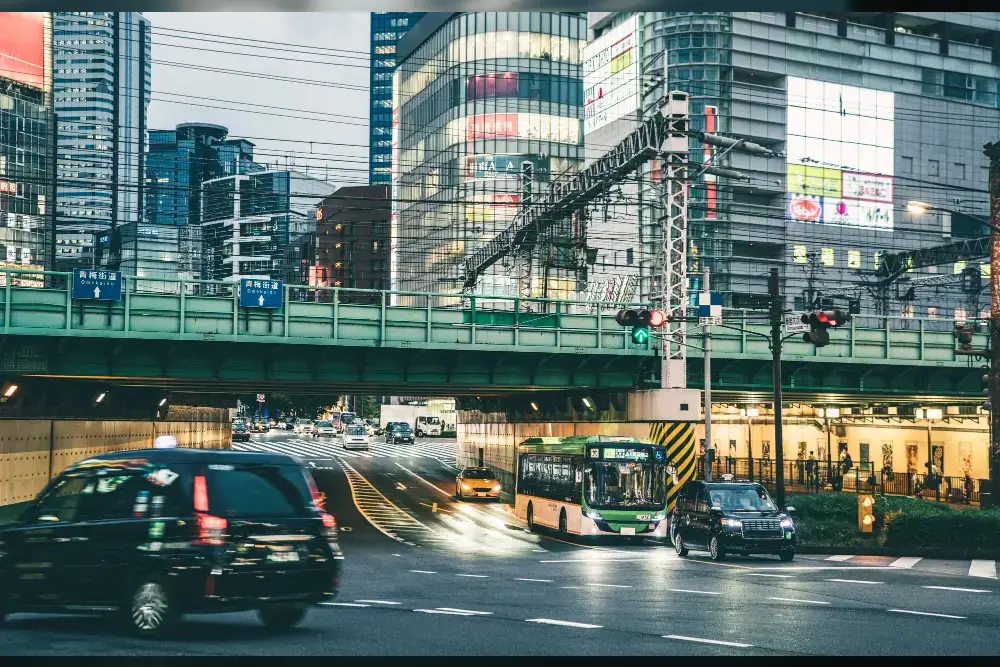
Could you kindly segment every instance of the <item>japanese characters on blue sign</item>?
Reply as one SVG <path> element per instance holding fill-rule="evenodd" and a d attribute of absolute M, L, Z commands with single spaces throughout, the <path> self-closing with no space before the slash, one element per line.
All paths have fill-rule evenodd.
<path fill-rule="evenodd" d="M 72 299 L 84 299 L 117 301 L 121 300 L 123 278 L 120 271 L 111 271 L 95 269 L 77 269 L 73 271 Z"/>
<path fill-rule="evenodd" d="M 256 308 L 278 308 L 282 307 L 283 283 L 279 280 L 257 279 L 241 279 L 240 286 L 240 306 Z"/>

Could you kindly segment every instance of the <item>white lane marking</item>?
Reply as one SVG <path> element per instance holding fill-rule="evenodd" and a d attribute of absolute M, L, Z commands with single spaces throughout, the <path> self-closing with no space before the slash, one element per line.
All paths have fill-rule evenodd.
<path fill-rule="evenodd" d="M 604 626 L 585 623 L 576 622 L 553 619 L 538 618 L 536 619 L 526 619 L 526 622 L 555 625 L 580 628 L 589 629 L 598 629 Z"/>
<path fill-rule="evenodd" d="M 429 571 L 412 569 L 411 568 L 410 572 L 415 573 L 432 574 L 436 574 L 436 572 L 434 571 Z"/>
<path fill-rule="evenodd" d="M 853 571 L 868 570 L 883 570 L 888 566 L 788 566 L 786 567 L 763 567 L 751 568 L 757 571 L 766 571 L 770 570 L 777 571 L 816 571 L 831 570 L 838 571 L 849 570 Z M 693 563 L 698 561 L 689 561 Z"/>
<path fill-rule="evenodd" d="M 953 615 L 909 610 L 897 609 L 889 609 L 888 612 L 895 613 L 902 613 L 906 614 L 928 616 L 955 619 L 964 619 L 967 617 Z"/>
<path fill-rule="evenodd" d="M 473 615 L 492 615 L 492 612 L 484 611 L 468 610 L 456 608 L 435 608 L 442 611 L 448 611 L 452 612 L 468 614 Z"/>
<path fill-rule="evenodd" d="M 824 559 L 827 561 L 843 562 L 854 558 L 854 555 L 834 555 Z"/>
<path fill-rule="evenodd" d="M 668 588 L 667 590 L 674 592 L 697 594 L 716 595 L 722 594 L 718 592 L 702 591 L 683 589 Z"/>
<path fill-rule="evenodd" d="M 775 578 L 792 578 L 792 575 L 774 574 L 760 573 L 748 572 L 746 576 L 768 577 Z"/>
<path fill-rule="evenodd" d="M 889 567 L 908 569 L 912 569 L 915 564 L 923 559 L 920 557 L 900 557 L 889 564 Z"/>
<path fill-rule="evenodd" d="M 396 557 L 402 557 L 402 555 L 397 553 L 393 553 L 392 555 Z"/>
<path fill-rule="evenodd" d="M 520 581 L 533 582 L 548 583 L 552 583 L 554 580 L 547 579 L 525 578 L 515 578 L 515 580 Z"/>
<path fill-rule="evenodd" d="M 631 586 L 629 585 L 605 584 L 607 583 L 590 583 L 589 586 L 600 587 L 624 588 L 631 588 Z"/>
<path fill-rule="evenodd" d="M 478 615 L 475 613 L 468 613 L 464 612 L 452 611 L 440 609 L 413 609 L 414 612 L 430 614 L 449 615 L 471 616 Z"/>
<path fill-rule="evenodd" d="M 487 575 L 471 574 L 456 574 L 455 576 L 459 577 L 476 578 L 489 578 L 489 576 Z"/>
<path fill-rule="evenodd" d="M 360 599 L 355 601 L 359 603 L 379 604 L 388 605 L 401 605 L 401 602 L 392 601 Z"/>
<path fill-rule="evenodd" d="M 800 599 L 780 597 L 769 597 L 770 600 L 782 601 L 804 603 L 825 605 L 829 605 L 831 603 L 824 601 L 817 601 L 804 599 Z"/>
<path fill-rule="evenodd" d="M 847 579 L 832 578 L 825 580 L 831 582 L 846 583 L 867 584 L 871 585 L 876 584 L 882 584 L 885 582 L 879 581 L 873 581 L 859 580 Z"/>
<path fill-rule="evenodd" d="M 996 560 L 972 560 L 969 570 L 968 575 L 974 577 L 997 579 Z"/>
<path fill-rule="evenodd" d="M 585 587 L 581 586 L 574 586 L 570 585 L 572 586 L 561 586 L 560 589 L 582 589 Z"/>
<path fill-rule="evenodd" d="M 320 602 L 321 605 L 328 606 L 351 607 L 369 607 L 372 605 L 366 604 L 353 603 L 333 602 Z"/>
<path fill-rule="evenodd" d="M 925 585 L 921 588 L 962 592 L 979 593 L 988 593 L 992 591 L 986 589 L 978 589 L 954 587 Z"/>
<path fill-rule="evenodd" d="M 668 639 L 686 641 L 725 646 L 744 648 L 749 648 L 754 646 L 750 644 L 709 639 L 675 635 L 665 635 L 661 637 Z"/>
<path fill-rule="evenodd" d="M 655 561 L 659 563 L 664 563 L 663 558 L 638 557 L 636 558 L 591 558 L 573 559 L 551 560 L 540 560 L 539 563 L 588 563 L 621 562 L 636 562 Z M 678 560 L 678 563 L 683 562 Z"/>
<path fill-rule="evenodd" d="M 544 549 L 533 549 L 534 552 L 539 553 L 548 553 L 548 551 Z"/>

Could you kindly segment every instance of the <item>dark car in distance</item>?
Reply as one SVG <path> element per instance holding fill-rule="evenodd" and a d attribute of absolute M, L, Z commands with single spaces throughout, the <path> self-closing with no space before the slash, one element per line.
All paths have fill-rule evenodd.
<path fill-rule="evenodd" d="M 246 442 L 250 440 L 250 432 L 245 425 L 234 425 L 232 429 L 232 441 L 241 441 Z"/>
<path fill-rule="evenodd" d="M 765 488 L 758 483 L 729 481 L 719 482 L 690 481 L 682 487 L 671 517 L 670 530 L 675 549 L 680 556 L 686 556 L 690 550 L 707 550 L 714 561 L 724 560 L 727 554 L 777 554 L 783 562 L 794 559 L 797 538 L 793 519 L 787 514 L 795 509 L 789 506 L 784 512 L 776 506 Z"/>
<path fill-rule="evenodd" d="M 390 444 L 403 443 L 414 444 L 414 434 L 409 424 L 405 422 L 393 422 L 386 427 L 385 434 L 385 442 Z"/>
<path fill-rule="evenodd" d="M 312 605 L 336 596 L 343 556 L 338 544 L 335 518 L 324 511 L 311 474 L 294 458 L 281 454 L 188 449 L 153 449 L 116 452 L 78 461 L 51 481 L 15 522 L 0 527 L 0 623 L 12 612 L 113 612 L 128 631 L 141 636 L 158 636 L 170 631 L 182 614 L 257 610 L 263 624 L 284 629 L 298 624 Z"/>

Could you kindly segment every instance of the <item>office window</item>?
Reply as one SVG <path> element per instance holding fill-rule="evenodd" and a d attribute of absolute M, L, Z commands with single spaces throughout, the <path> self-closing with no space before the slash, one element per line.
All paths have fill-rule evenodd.
<path fill-rule="evenodd" d="M 821 261 L 824 266 L 833 266 L 835 262 L 835 253 L 834 248 L 821 248 Z"/>
<path fill-rule="evenodd" d="M 861 268 L 861 252 L 858 250 L 848 250 L 848 268 Z"/>
<path fill-rule="evenodd" d="M 940 162 L 937 160 L 929 160 L 928 165 L 928 174 L 935 177 L 940 175 Z"/>
<path fill-rule="evenodd" d="M 907 173 L 905 174 L 913 173 L 913 158 L 911 157 L 901 156 L 901 173 Z"/>
<path fill-rule="evenodd" d="M 793 263 L 803 264 L 807 262 L 807 246 L 803 245 L 794 245 L 793 248 Z"/>
<path fill-rule="evenodd" d="M 960 180 L 964 180 L 966 177 L 966 169 L 965 164 L 959 163 L 955 163 L 953 171 L 953 178 Z"/>

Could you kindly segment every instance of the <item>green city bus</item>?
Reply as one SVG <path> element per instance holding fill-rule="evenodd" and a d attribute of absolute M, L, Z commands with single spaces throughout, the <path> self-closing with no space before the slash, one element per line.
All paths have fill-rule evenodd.
<path fill-rule="evenodd" d="M 558 530 L 562 534 L 593 536 L 605 535 L 628 536 L 639 542 L 645 537 L 663 538 L 667 536 L 667 510 L 668 488 L 673 470 L 662 446 L 627 437 L 610 436 L 531 437 L 518 446 L 515 504 L 516 515 L 528 522 L 530 530 L 542 526 Z"/>

